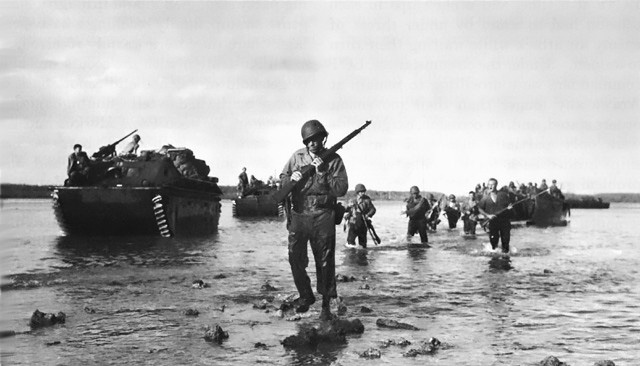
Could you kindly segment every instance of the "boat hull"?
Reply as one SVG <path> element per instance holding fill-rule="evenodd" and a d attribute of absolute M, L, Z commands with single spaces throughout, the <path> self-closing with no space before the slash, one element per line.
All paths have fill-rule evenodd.
<path fill-rule="evenodd" d="M 180 236 L 205 234 L 217 232 L 220 210 L 220 195 L 178 188 L 156 187 L 52 187 L 52 193 L 54 210 L 59 224 L 63 231 L 70 235 L 145 235 Z"/>
<path fill-rule="evenodd" d="M 283 216 L 283 207 L 273 200 L 272 196 L 268 195 L 262 195 L 260 196 L 249 196 L 233 200 L 233 215 L 239 217 L 262 216 Z"/>
<path fill-rule="evenodd" d="M 568 223 L 567 217 L 569 213 L 569 208 L 565 201 L 547 194 L 536 196 L 535 204 L 531 218 L 527 221 L 527 225 L 532 225 L 540 227 L 557 226 L 566 226 Z"/>

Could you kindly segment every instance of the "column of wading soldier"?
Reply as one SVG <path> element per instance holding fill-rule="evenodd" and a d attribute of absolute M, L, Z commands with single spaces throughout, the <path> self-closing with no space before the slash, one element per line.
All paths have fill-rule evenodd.
<path fill-rule="evenodd" d="M 316 300 L 306 270 L 309 261 L 307 253 L 307 243 L 310 243 L 316 267 L 317 291 L 322 297 L 322 308 L 320 317 L 323 321 L 331 319 L 330 300 L 337 297 L 335 274 L 335 253 L 336 237 L 334 208 L 337 203 L 337 198 L 345 195 L 348 189 L 348 177 L 343 161 L 337 154 L 326 162 L 320 157 L 326 149 L 325 145 L 328 132 L 318 120 L 311 120 L 304 123 L 301 129 L 301 136 L 304 147 L 294 152 L 284 167 L 280 177 L 283 186 L 292 181 L 299 182 L 291 192 L 291 202 L 292 206 L 291 219 L 288 225 L 288 249 L 289 261 L 295 285 L 300 296 L 293 301 L 296 312 L 306 312 Z M 310 165 L 315 168 L 315 174 L 304 181 L 301 169 Z"/>
<path fill-rule="evenodd" d="M 366 188 L 363 184 L 359 183 L 355 185 L 356 198 L 349 202 L 344 218 L 348 227 L 347 240 L 347 247 L 356 248 L 355 239 L 358 238 L 358 244 L 363 248 L 367 248 L 367 238 L 370 220 L 376 213 L 376 209 L 372 202 L 370 197 L 366 193 Z"/>

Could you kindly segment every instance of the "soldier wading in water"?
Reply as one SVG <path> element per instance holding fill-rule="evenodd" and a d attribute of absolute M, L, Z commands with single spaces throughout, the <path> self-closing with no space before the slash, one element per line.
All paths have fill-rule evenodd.
<path fill-rule="evenodd" d="M 293 302 L 297 313 L 306 312 L 316 300 L 306 270 L 309 261 L 307 253 L 307 241 L 311 246 L 316 266 L 317 290 L 322 296 L 322 311 L 320 316 L 322 320 L 331 320 L 330 300 L 337 297 L 335 274 L 335 251 L 336 237 L 334 208 L 338 197 L 345 195 L 348 189 L 348 177 L 342 160 L 338 155 L 325 164 L 319 156 L 325 149 L 325 143 L 328 133 L 322 124 L 316 120 L 311 120 L 303 124 L 301 130 L 302 140 L 305 147 L 294 152 L 284 168 L 280 176 L 283 185 L 291 181 L 300 181 L 302 177 L 301 168 L 310 164 L 315 167 L 315 174 L 305 181 L 301 181 L 291 192 L 291 201 L 292 205 L 291 220 L 288 226 L 288 249 L 289 259 L 294 281 L 300 297 Z"/>
<path fill-rule="evenodd" d="M 428 246 L 427 225 L 427 219 L 425 215 L 430 208 L 428 201 L 420 195 L 420 189 L 416 186 L 412 186 L 410 189 L 411 196 L 406 200 L 406 209 L 400 213 L 405 214 L 409 217 L 407 236 L 407 240 L 409 240 L 417 233 L 419 234 L 422 244 Z"/>
<path fill-rule="evenodd" d="M 367 239 L 368 229 L 366 220 L 370 220 L 376 212 L 376 209 L 372 202 L 370 197 L 366 193 L 366 188 L 363 184 L 359 183 L 355 186 L 356 197 L 348 206 L 344 218 L 348 224 L 347 247 L 354 248 L 356 247 L 355 241 L 357 237 L 359 245 L 363 248 L 367 248 Z"/>

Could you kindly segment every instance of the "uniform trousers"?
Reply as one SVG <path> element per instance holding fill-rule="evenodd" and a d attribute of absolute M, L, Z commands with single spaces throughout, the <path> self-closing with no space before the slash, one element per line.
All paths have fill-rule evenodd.
<path fill-rule="evenodd" d="M 291 225 L 289 226 L 288 247 L 289 260 L 295 284 L 301 298 L 313 298 L 313 292 L 306 269 L 309 263 L 307 244 L 310 243 L 316 266 L 317 290 L 325 299 L 337 297 L 335 274 L 335 243 L 336 239 L 334 213 L 333 209 L 316 209 L 314 210 L 306 210 L 302 213 L 292 211 Z"/>

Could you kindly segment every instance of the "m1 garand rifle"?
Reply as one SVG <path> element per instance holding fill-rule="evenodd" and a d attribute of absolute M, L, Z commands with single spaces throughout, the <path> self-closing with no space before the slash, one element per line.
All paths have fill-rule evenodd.
<path fill-rule="evenodd" d="M 486 233 L 489 222 L 505 212 L 513 208 L 514 206 L 527 201 L 534 199 L 538 196 L 544 193 L 549 193 L 550 189 L 551 188 L 548 188 L 530 197 L 526 197 L 508 205 L 507 207 L 500 210 L 496 213 L 491 218 L 484 220 L 480 225 Z"/>
<path fill-rule="evenodd" d="M 300 171 L 302 178 L 298 181 L 290 181 L 282 186 L 281 189 L 272 196 L 275 201 L 279 202 L 283 201 L 292 190 L 299 184 L 305 184 L 307 180 L 315 174 L 315 167 L 310 164 L 301 168 Z M 366 121 L 364 125 L 352 132 L 330 148 L 322 152 L 319 156 L 323 161 L 323 164 L 330 162 L 337 157 L 336 152 L 357 135 L 364 129 L 371 124 L 371 121 Z"/>
<path fill-rule="evenodd" d="M 111 144 L 104 146 L 103 146 L 96 152 L 92 155 L 92 158 L 97 159 L 102 159 L 115 155 L 116 151 L 115 150 L 116 145 L 123 141 L 123 140 L 137 132 L 138 130 L 136 129 L 122 138 Z"/>
<path fill-rule="evenodd" d="M 442 201 L 445 197 L 444 193 L 432 207 L 431 204 L 428 199 L 427 201 L 431 207 L 424 216 L 427 218 L 427 223 L 428 227 L 432 227 L 430 228 L 435 231 L 437 226 L 440 221 L 438 218 L 441 210 L 440 207 Z"/>
<path fill-rule="evenodd" d="M 372 239 L 376 245 L 380 245 L 381 241 L 380 237 L 377 234 L 373 226 L 371 219 L 363 216 L 363 219 L 370 235 L 371 235 Z"/>
<path fill-rule="evenodd" d="M 366 215 L 365 215 L 360 206 L 357 202 L 355 203 L 356 211 L 360 212 L 363 220 L 368 231 L 375 245 L 380 245 L 381 241 L 380 237 L 378 236 L 372 223 L 371 218 Z"/>

